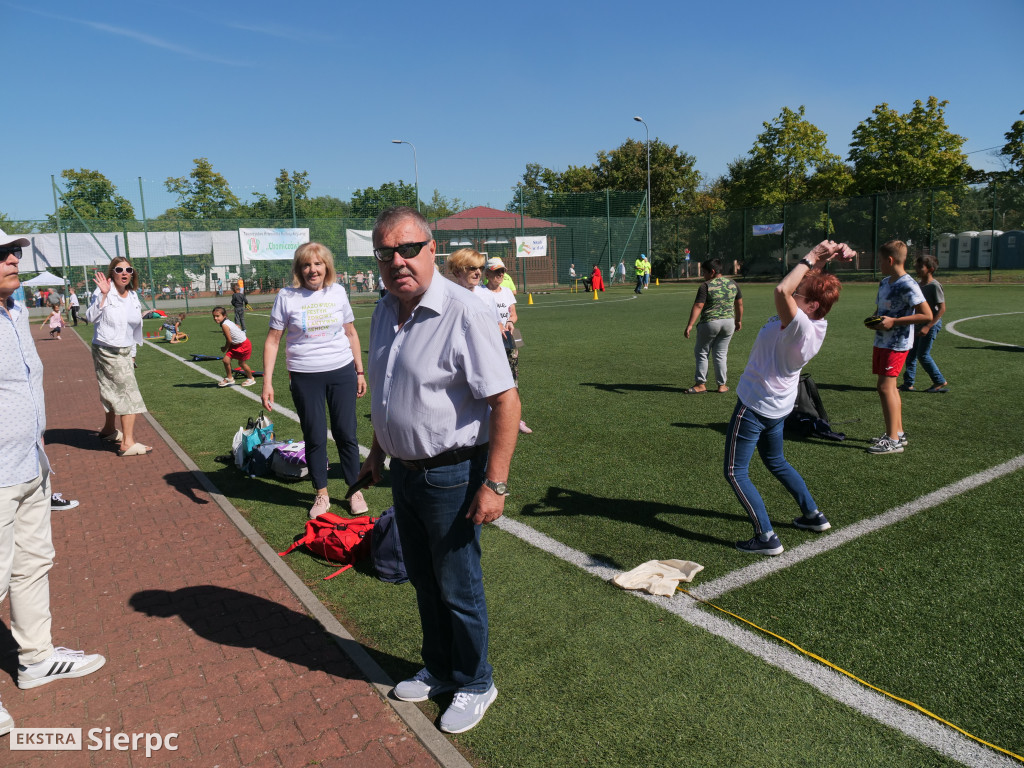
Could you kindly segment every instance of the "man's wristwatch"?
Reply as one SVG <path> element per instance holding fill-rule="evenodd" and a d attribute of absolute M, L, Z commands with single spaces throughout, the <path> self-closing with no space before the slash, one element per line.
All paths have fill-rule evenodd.
<path fill-rule="evenodd" d="M 483 484 L 497 494 L 501 496 L 507 495 L 507 482 L 495 482 L 485 477 Z"/>

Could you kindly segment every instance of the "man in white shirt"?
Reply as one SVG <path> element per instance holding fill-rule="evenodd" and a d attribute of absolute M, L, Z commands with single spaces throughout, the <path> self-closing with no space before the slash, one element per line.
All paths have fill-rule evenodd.
<path fill-rule="evenodd" d="M 11 297 L 20 284 L 18 274 L 22 248 L 30 245 L 29 239 L 6 236 L 0 229 L 0 366 L 6 372 L 0 379 L 0 419 L 4 424 L 4 461 L 0 463 L 0 603 L 10 594 L 11 606 L 11 632 L 19 650 L 17 686 L 27 690 L 58 679 L 84 676 L 104 666 L 104 657 L 52 646 L 48 577 L 55 556 L 50 527 L 51 494 L 49 477 L 51 469 L 43 449 L 42 435 L 45 428 L 45 406 L 43 398 L 43 369 L 31 333 L 26 306 Z M 0 735 L 8 733 L 15 723 L 0 702 Z"/>
<path fill-rule="evenodd" d="M 492 310 L 467 291 L 435 272 L 436 245 L 427 222 L 415 209 L 402 207 L 383 211 L 373 229 L 374 250 L 388 294 L 378 302 L 371 321 L 368 366 L 374 439 L 360 476 L 371 473 L 375 482 L 381 477 L 385 455 L 391 455 L 391 483 L 406 570 L 416 590 L 423 634 L 423 670 L 394 687 L 397 699 L 419 701 L 454 690 L 454 700 L 441 719 L 441 730 L 457 734 L 476 726 L 497 694 L 487 656 L 488 626 L 480 560 L 480 525 L 497 519 L 503 512 L 509 468 L 519 428 L 520 404 Z"/>

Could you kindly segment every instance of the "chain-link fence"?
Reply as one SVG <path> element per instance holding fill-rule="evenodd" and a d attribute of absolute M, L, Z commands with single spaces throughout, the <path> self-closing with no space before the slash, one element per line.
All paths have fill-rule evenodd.
<path fill-rule="evenodd" d="M 1024 186 L 1007 184 L 874 195 L 763 208 L 717 211 L 698 216 L 653 220 L 651 250 L 647 241 L 645 195 L 641 192 L 603 192 L 572 194 L 517 192 L 504 210 L 478 206 L 447 217 L 429 218 L 438 246 L 440 268 L 451 251 L 467 246 L 503 259 L 520 288 L 535 290 L 572 283 L 570 273 L 589 274 L 596 265 L 614 282 L 624 272 L 629 282 L 633 264 L 642 252 L 653 256 L 655 277 L 696 277 L 700 260 L 719 257 L 728 271 L 753 278 L 778 276 L 824 237 L 848 243 L 860 253 L 857 263 L 841 267 L 850 276 L 875 274 L 874 254 L 883 242 L 896 237 L 909 243 L 913 255 L 928 252 L 937 256 L 941 270 L 1012 270 L 1024 270 Z M 257 302 L 291 282 L 291 260 L 260 260 L 249 256 L 240 229 L 309 229 L 309 240 L 324 243 L 334 253 L 337 273 L 354 298 L 377 290 L 378 266 L 365 246 L 350 253 L 351 233 L 365 233 L 372 228 L 374 216 L 323 218 L 199 219 L 63 220 L 58 233 L 52 221 L 24 222 L 32 243 L 21 260 L 25 277 L 44 270 L 64 279 L 80 293 L 91 291 L 93 270 L 106 268 L 113 256 L 128 256 L 139 271 L 140 292 L 149 306 L 173 303 L 188 309 L 192 301 L 230 296 L 231 284 L 242 280 L 250 300 Z M 546 245 L 543 256 L 529 255 L 515 238 L 543 238 Z M 755 235 L 759 228 L 771 234 Z"/>

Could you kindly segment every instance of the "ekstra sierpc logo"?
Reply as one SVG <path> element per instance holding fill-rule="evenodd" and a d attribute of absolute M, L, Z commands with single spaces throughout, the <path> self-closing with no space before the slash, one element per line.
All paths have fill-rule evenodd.
<path fill-rule="evenodd" d="M 80 751 L 84 749 L 91 751 L 121 751 L 144 752 L 147 759 L 160 750 L 177 751 L 178 733 L 170 733 L 165 735 L 157 733 L 114 733 L 109 726 L 105 728 L 94 728 L 87 731 L 84 743 L 82 728 L 13 728 L 10 733 L 10 751 L 30 751 L 45 750 Z"/>

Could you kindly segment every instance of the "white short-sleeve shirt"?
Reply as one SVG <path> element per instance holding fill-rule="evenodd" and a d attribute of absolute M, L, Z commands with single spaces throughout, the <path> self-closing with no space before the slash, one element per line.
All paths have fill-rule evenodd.
<path fill-rule="evenodd" d="M 404 326 L 398 328 L 398 298 L 390 293 L 378 303 L 371 321 L 368 364 L 372 423 L 377 441 L 387 455 L 410 461 L 432 457 L 453 449 L 478 445 L 489 441 L 489 397 L 515 387 L 492 310 L 454 283 L 436 274 Z"/>
<path fill-rule="evenodd" d="M 770 318 L 760 330 L 754 344 L 746 367 L 737 386 L 737 396 L 742 403 L 764 417 L 770 419 L 786 417 L 792 410 L 795 404 L 801 369 L 820 351 L 827 329 L 827 320 L 813 320 L 798 307 L 796 318 L 783 330 L 778 315 Z"/>
<path fill-rule="evenodd" d="M 353 362 L 354 356 L 344 328 L 345 324 L 354 322 L 354 315 L 345 290 L 340 284 L 336 283 L 316 291 L 302 288 L 287 287 L 281 289 L 273 306 L 269 323 L 271 329 L 284 331 L 286 335 L 286 353 L 287 369 L 292 372 L 312 373 L 336 370 Z"/>

